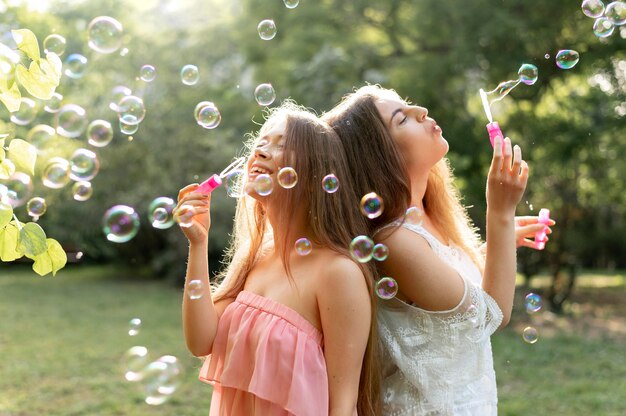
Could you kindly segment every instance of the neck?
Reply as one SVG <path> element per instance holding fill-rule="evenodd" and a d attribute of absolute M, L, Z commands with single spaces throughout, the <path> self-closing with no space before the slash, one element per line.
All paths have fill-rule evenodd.
<path fill-rule="evenodd" d="M 314 236 L 308 223 L 306 213 L 301 208 L 289 219 L 288 224 L 280 215 L 284 208 L 277 206 L 266 206 L 268 220 L 272 228 L 273 238 L 274 254 L 279 253 L 276 249 L 284 246 L 288 247 L 294 247 L 296 240 L 300 238 L 305 237 L 312 241 Z"/>
<path fill-rule="evenodd" d="M 412 173 L 410 176 L 411 198 L 411 206 L 414 206 L 420 209 L 425 213 L 423 202 L 424 197 L 427 186 L 428 178 L 428 172 L 424 173 Z"/>

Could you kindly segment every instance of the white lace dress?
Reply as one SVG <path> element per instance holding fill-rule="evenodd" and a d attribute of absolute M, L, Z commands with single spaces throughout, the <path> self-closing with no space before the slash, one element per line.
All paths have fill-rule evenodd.
<path fill-rule="evenodd" d="M 444 245 L 423 227 L 405 223 L 402 226 L 420 235 L 429 243 L 436 255 L 457 271 L 465 283 L 464 297 L 456 307 L 447 311 L 427 311 L 396 299 L 380 300 L 378 313 L 380 337 L 383 345 L 383 375 L 382 392 L 384 415 L 425 415 L 484 416 L 497 415 L 497 392 L 490 337 L 501 324 L 502 313 L 494 299 L 481 288 L 482 277 L 478 269 L 467 254 L 457 247 Z"/>

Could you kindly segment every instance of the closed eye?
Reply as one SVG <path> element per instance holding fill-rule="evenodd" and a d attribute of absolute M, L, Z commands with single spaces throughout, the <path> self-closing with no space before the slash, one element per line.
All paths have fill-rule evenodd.
<path fill-rule="evenodd" d="M 404 124 L 407 120 L 408 117 L 406 116 L 404 116 L 402 120 L 399 122 L 399 126 L 400 125 Z"/>

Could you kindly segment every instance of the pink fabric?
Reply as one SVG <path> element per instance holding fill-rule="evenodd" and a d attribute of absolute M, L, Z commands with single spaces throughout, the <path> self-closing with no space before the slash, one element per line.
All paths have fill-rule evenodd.
<path fill-rule="evenodd" d="M 214 385 L 210 416 L 271 415 L 319 416 L 328 414 L 328 386 L 326 366 L 323 351 L 323 340 L 321 332 L 298 313 L 284 305 L 251 292 L 241 291 L 234 302 L 229 305 L 221 316 L 211 354 L 204 363 L 200 371 L 199 379 Z"/>

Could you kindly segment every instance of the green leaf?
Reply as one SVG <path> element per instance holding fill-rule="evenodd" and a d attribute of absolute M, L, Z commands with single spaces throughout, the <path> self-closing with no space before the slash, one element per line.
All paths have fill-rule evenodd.
<path fill-rule="evenodd" d="M 18 65 L 16 68 L 16 75 L 19 82 L 29 93 L 35 97 L 43 100 L 47 100 L 51 98 L 59 82 L 59 79 L 54 77 L 54 74 L 46 75 L 41 69 L 37 62 L 32 61 L 28 70 L 22 65 Z"/>
<path fill-rule="evenodd" d="M 23 253 L 20 252 L 18 248 L 19 231 L 12 221 L 2 229 L 0 229 L 0 260 L 7 262 L 15 260 L 23 256 Z"/>
<path fill-rule="evenodd" d="M 18 48 L 26 54 L 31 60 L 36 61 L 40 60 L 40 55 L 38 42 L 36 37 L 33 32 L 27 29 L 19 29 L 17 30 L 13 30 L 11 31 Z"/>
<path fill-rule="evenodd" d="M 0 135 L 0 161 L 4 160 L 5 156 L 5 152 L 4 148 L 5 138 Z"/>
<path fill-rule="evenodd" d="M 62 63 L 60 58 L 57 54 L 53 53 L 47 53 L 45 59 L 40 59 L 40 67 L 43 73 L 47 76 L 55 79 L 58 87 L 62 73 Z"/>
<path fill-rule="evenodd" d="M 34 176 L 34 171 L 37 155 L 37 151 L 36 147 L 23 140 L 17 138 L 10 141 L 8 152 L 11 160 L 17 169 Z"/>
<path fill-rule="evenodd" d="M 48 253 L 45 252 L 37 256 L 26 256 L 35 261 L 32 267 L 35 272 L 41 276 L 43 276 L 53 271 L 52 261 Z"/>
<path fill-rule="evenodd" d="M 13 214 L 13 210 L 11 205 L 7 203 L 0 201 L 0 229 L 2 229 L 11 221 Z"/>
<path fill-rule="evenodd" d="M 33 222 L 24 224 L 19 233 L 19 248 L 25 254 L 31 256 L 36 256 L 46 251 L 47 247 L 46 240 L 46 236 L 44 230 L 37 224 Z"/>
<path fill-rule="evenodd" d="M 15 166 L 11 160 L 7 159 L 3 159 L 0 163 L 0 179 L 8 179 L 15 171 Z"/>
<path fill-rule="evenodd" d="M 48 238 L 47 241 L 48 248 L 47 252 L 50 257 L 52 261 L 52 270 L 53 276 L 57 274 L 55 273 L 66 265 L 67 261 L 67 257 L 66 253 L 62 247 L 60 243 L 53 239 Z"/>
<path fill-rule="evenodd" d="M 17 85 L 17 82 L 13 82 L 12 86 L 6 90 L 0 90 L 0 100 L 7 108 L 9 112 L 14 112 L 19 110 L 20 106 L 21 93 Z"/>
<path fill-rule="evenodd" d="M 47 247 L 47 251 L 35 256 L 31 255 L 26 256 L 34 261 L 33 270 L 41 276 L 43 276 L 51 272 L 55 276 L 57 271 L 64 267 L 67 261 L 67 256 L 61 245 L 55 239 L 46 239 Z"/>

